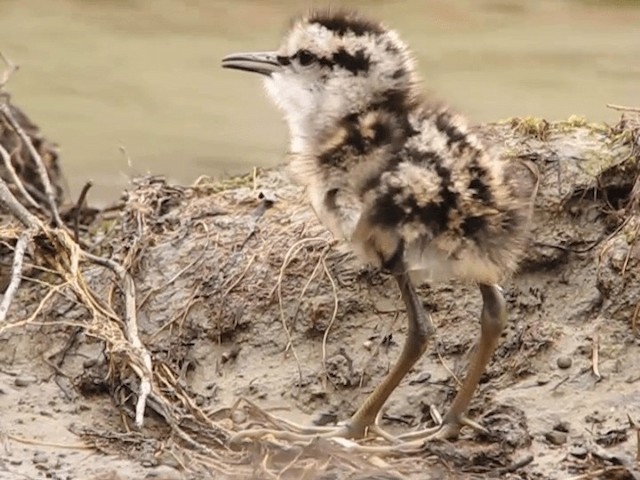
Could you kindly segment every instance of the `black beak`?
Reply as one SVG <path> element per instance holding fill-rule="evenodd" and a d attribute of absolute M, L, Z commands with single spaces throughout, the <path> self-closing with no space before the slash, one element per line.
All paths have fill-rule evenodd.
<path fill-rule="evenodd" d="M 247 53 L 239 53 L 228 55 L 222 59 L 222 67 L 226 68 L 259 73 L 263 75 L 270 76 L 273 72 L 278 71 L 281 67 L 277 60 L 276 52 L 249 52 Z"/>

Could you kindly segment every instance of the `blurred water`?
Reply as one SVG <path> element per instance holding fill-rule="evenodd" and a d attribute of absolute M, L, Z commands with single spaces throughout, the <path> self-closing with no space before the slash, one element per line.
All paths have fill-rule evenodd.
<path fill-rule="evenodd" d="M 267 102 L 258 78 L 218 67 L 224 53 L 276 47 L 290 17 L 310 5 L 342 3 L 358 7 L 398 29 L 415 50 L 426 85 L 476 122 L 528 115 L 557 119 L 576 114 L 595 120 L 615 121 L 620 115 L 605 108 L 606 102 L 640 106 L 640 0 L 596 1 L 560 0 L 435 0 L 332 2 L 177 0 L 0 0 L 0 49 L 22 67 L 9 84 L 16 103 L 24 108 L 51 138 L 62 144 L 64 166 L 74 196 L 88 177 L 96 183 L 90 198 L 101 203 L 117 196 L 132 172 L 118 146 L 124 146 L 136 172 L 162 173 L 179 182 L 188 183 L 203 174 L 241 173 L 256 165 L 268 166 L 278 163 L 286 149 L 286 131 L 276 110 Z"/>

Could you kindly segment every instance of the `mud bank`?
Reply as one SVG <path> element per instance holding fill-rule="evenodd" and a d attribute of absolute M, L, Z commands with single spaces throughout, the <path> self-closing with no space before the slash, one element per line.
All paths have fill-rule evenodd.
<path fill-rule="evenodd" d="M 535 119 L 516 119 L 478 127 L 479 134 L 496 155 L 505 156 L 536 185 L 531 244 L 519 274 L 505 286 L 511 323 L 475 397 L 470 414 L 490 430 L 490 436 L 464 430 L 457 443 L 434 443 L 413 455 L 368 455 L 327 440 L 296 444 L 268 439 L 229 446 L 228 436 L 247 427 L 274 426 L 268 412 L 293 421 L 328 424 L 347 418 L 388 370 L 398 354 L 406 327 L 400 299 L 389 277 L 356 264 L 349 251 L 320 227 L 299 189 L 289 184 L 278 169 L 218 181 L 205 178 L 186 188 L 152 177 L 134 179 L 118 204 L 104 210 L 68 207 L 60 225 L 52 224 L 46 207 L 32 213 L 30 230 L 4 208 L 1 231 L 5 288 L 11 278 L 12 251 L 23 233 L 29 233 L 21 282 L 0 332 L 0 405 L 4 453 L 0 458 L 0 478 L 108 479 L 239 478 L 507 478 L 540 479 L 591 478 L 638 479 L 640 472 L 636 459 L 640 413 L 640 212 L 640 123 L 630 114 L 615 126 L 593 124 L 578 118 L 552 123 Z M 395 433 L 433 423 L 434 409 L 442 414 L 450 403 L 478 334 L 479 294 L 471 284 L 424 285 L 419 292 L 437 327 L 437 339 L 387 403 L 381 426 Z"/>

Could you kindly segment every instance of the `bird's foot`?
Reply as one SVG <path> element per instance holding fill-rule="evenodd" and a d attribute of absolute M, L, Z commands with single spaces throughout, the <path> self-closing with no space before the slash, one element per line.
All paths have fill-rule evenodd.
<path fill-rule="evenodd" d="M 269 437 L 280 440 L 295 442 L 305 441 L 309 441 L 320 438 L 340 438 L 347 439 L 358 438 L 351 430 L 348 425 L 339 425 L 334 427 L 314 426 L 305 426 L 284 420 L 280 420 L 281 428 L 265 428 L 244 430 L 237 433 L 229 439 L 232 444 L 249 439 L 259 439 Z"/>
<path fill-rule="evenodd" d="M 441 425 L 430 428 L 408 433 L 398 436 L 393 436 L 381 429 L 376 423 L 369 428 L 369 432 L 385 439 L 389 442 L 387 445 L 362 445 L 356 450 L 366 453 L 374 453 L 380 455 L 399 455 L 411 453 L 417 453 L 424 450 L 426 444 L 433 441 L 445 441 L 452 440 L 457 438 L 462 427 L 467 426 L 477 431 L 488 434 L 488 430 L 479 424 L 464 416 L 457 420 L 444 421 Z"/>
<path fill-rule="evenodd" d="M 366 420 L 356 415 L 344 423 L 333 426 L 307 426 L 298 424 L 263 411 L 261 416 L 274 428 L 261 428 L 241 430 L 230 438 L 230 443 L 235 444 L 248 440 L 271 439 L 294 443 L 308 443 L 322 439 L 330 440 L 350 450 L 365 453 L 390 454 L 403 454 L 422 451 L 426 442 L 444 440 L 451 440 L 457 438 L 462 427 L 466 426 L 482 433 L 489 433 L 486 428 L 465 416 L 449 418 L 446 416 L 440 425 L 430 428 L 395 436 L 385 431 L 379 424 L 380 414 L 374 421 Z"/>
<path fill-rule="evenodd" d="M 488 434 L 489 432 L 485 427 L 463 415 L 458 419 L 449 420 L 445 419 L 442 424 L 429 428 L 403 434 L 395 438 L 401 443 L 405 443 L 417 441 L 423 442 L 433 440 L 451 440 L 457 438 L 462 427 L 466 426 L 478 432 Z"/>
<path fill-rule="evenodd" d="M 372 444 L 378 440 L 383 440 L 389 444 L 398 442 L 396 438 L 382 429 L 378 424 L 378 417 L 373 422 L 354 417 L 343 423 L 335 426 L 305 426 L 268 414 L 270 423 L 276 428 L 263 428 L 242 430 L 230 438 L 231 445 L 246 440 L 254 440 L 267 438 L 295 443 L 307 443 L 321 439 L 330 440 L 348 449 L 363 452 L 376 452 L 380 447 Z M 384 445 L 382 451 L 389 445 Z"/>

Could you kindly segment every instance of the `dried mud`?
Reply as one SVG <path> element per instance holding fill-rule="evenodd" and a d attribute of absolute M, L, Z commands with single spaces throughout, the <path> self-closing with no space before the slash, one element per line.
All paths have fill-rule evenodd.
<path fill-rule="evenodd" d="M 274 170 L 218 182 L 203 179 L 191 187 L 172 186 L 157 178 L 136 179 L 118 208 L 98 215 L 83 236 L 94 252 L 125 264 L 136 282 L 139 335 L 152 354 L 157 388 L 178 405 L 170 416 L 201 445 L 219 453 L 214 461 L 176 435 L 157 405 L 150 401 L 142 431 L 135 431 L 132 419 L 139 379 L 126 367 L 126 349 L 119 349 L 96 325 L 86 329 L 88 312 L 83 302 L 63 287 L 34 317 L 41 300 L 59 280 L 54 273 L 31 270 L 11 309 L 9 326 L 0 326 L 0 403 L 4 449 L 0 458 L 0 478 L 108 479 L 169 478 L 404 478 L 639 479 L 637 431 L 629 420 L 640 421 L 640 260 L 638 186 L 640 147 L 637 124 L 629 120 L 611 128 L 574 119 L 556 124 L 527 119 L 483 126 L 478 131 L 496 155 L 508 156 L 523 175 L 538 178 L 530 249 L 517 276 L 504 285 L 511 320 L 473 401 L 470 415 L 489 429 L 489 436 L 464 429 L 457 442 L 427 444 L 419 454 L 390 456 L 358 454 L 328 440 L 293 445 L 267 438 L 228 448 L 222 434 L 267 424 L 263 410 L 297 422 L 327 424 L 346 419 L 386 373 L 398 355 L 406 329 L 400 296 L 388 276 L 357 265 L 349 252 L 319 225 L 301 193 Z M 443 413 L 451 402 L 479 332 L 480 297 L 475 286 L 455 283 L 421 286 L 420 294 L 437 327 L 436 340 L 386 404 L 381 426 L 395 434 L 433 423 L 433 410 Z M 87 284 L 102 302 L 122 312 L 122 295 L 109 272 L 88 264 L 81 269 Z M 222 429 L 208 435 L 194 410 Z M 174 378 L 178 392 L 161 383 L 162 378 Z"/>

